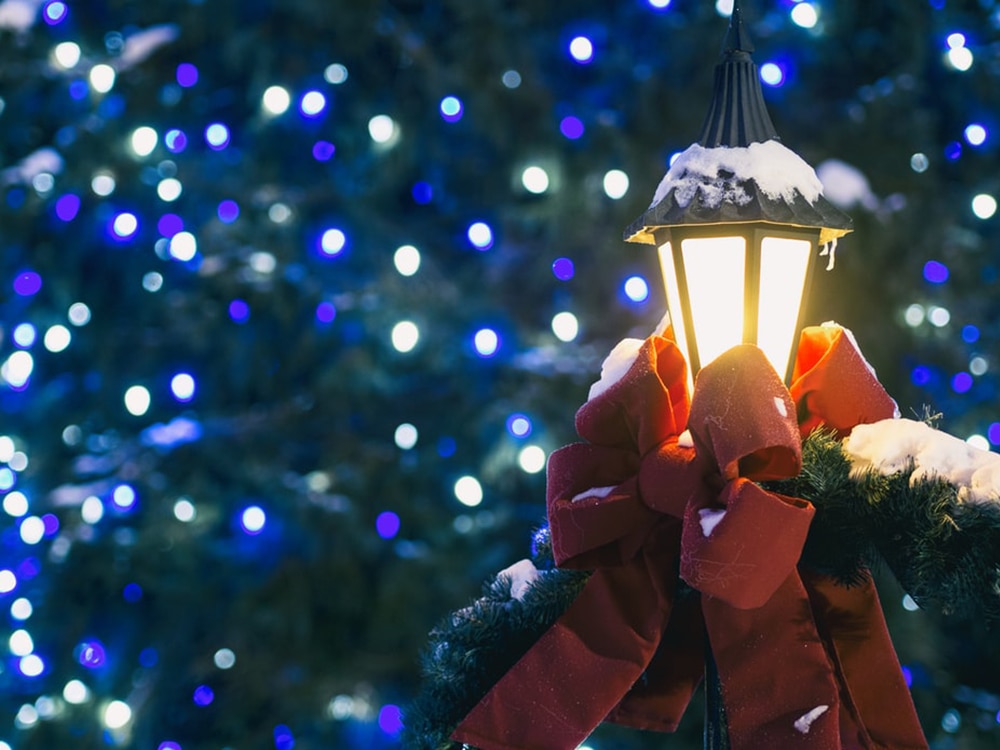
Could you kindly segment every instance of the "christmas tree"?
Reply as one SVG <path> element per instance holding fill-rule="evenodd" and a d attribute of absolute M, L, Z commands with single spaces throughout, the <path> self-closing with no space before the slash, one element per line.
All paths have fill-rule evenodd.
<path fill-rule="evenodd" d="M 666 307 L 654 251 L 621 242 L 623 228 L 646 209 L 672 157 L 695 140 L 709 97 L 727 3 L 689 0 L 435 2 L 4 0 L 0 4 L 0 416 L 0 485 L 3 512 L 0 593 L 9 640 L 0 680 L 0 748 L 387 748 L 400 746 L 401 711 L 419 690 L 419 655 L 439 618 L 476 598 L 483 582 L 525 554 L 545 512 L 545 458 L 574 439 L 573 416 L 617 340 L 649 335 Z M 850 328 L 905 416 L 941 414 L 938 427 L 984 449 L 1000 446 L 997 217 L 1000 6 L 991 0 L 889 2 L 757 0 L 744 6 L 772 118 L 787 145 L 816 167 L 828 199 L 852 215 L 856 231 L 840 242 L 833 271 L 818 273 L 809 302 L 811 322 L 833 319 Z M 888 574 L 879 580 L 886 617 L 928 739 L 939 748 L 993 748 L 1000 737 L 1000 656 L 986 618 L 920 611 Z M 592 748 L 698 747 L 700 719 L 695 712 L 672 738 L 602 726 L 588 742 Z"/>

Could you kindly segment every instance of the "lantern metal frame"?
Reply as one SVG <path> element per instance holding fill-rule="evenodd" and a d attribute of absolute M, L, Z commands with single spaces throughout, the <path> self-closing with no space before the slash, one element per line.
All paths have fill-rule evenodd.
<path fill-rule="evenodd" d="M 817 264 L 821 233 L 819 228 L 755 222 L 743 223 L 703 225 L 688 225 L 659 228 L 654 231 L 655 243 L 662 253 L 664 245 L 669 244 L 679 296 L 680 316 L 672 309 L 671 322 L 676 325 L 678 317 L 683 325 L 684 347 L 692 374 L 697 372 L 703 364 L 696 334 L 682 245 L 684 240 L 739 237 L 745 241 L 745 260 L 743 292 L 744 315 L 741 342 L 759 345 L 759 327 L 761 292 L 761 264 L 764 240 L 768 238 L 800 240 L 809 243 L 801 296 L 792 336 L 803 328 L 807 319 L 806 291 L 810 288 Z M 784 371 L 778 373 L 786 382 L 790 379 L 793 367 L 795 340 Z"/>

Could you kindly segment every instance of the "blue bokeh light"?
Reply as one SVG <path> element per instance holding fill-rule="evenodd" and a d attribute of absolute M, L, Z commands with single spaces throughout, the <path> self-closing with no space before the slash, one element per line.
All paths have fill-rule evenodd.
<path fill-rule="evenodd" d="M 81 204 L 80 197 L 71 193 L 60 196 L 55 203 L 55 212 L 57 217 L 64 222 L 72 221 L 78 214 Z"/>
<path fill-rule="evenodd" d="M 978 341 L 980 337 L 980 331 L 977 326 L 969 324 L 964 326 L 962 329 L 961 334 L 962 339 L 967 343 L 974 343 Z"/>
<path fill-rule="evenodd" d="M 781 87 L 786 81 L 786 69 L 782 64 L 772 61 L 761 64 L 759 72 L 761 81 L 766 85 L 772 87 Z"/>
<path fill-rule="evenodd" d="M 103 644 L 99 640 L 93 639 L 79 643 L 75 651 L 77 660 L 79 664 L 89 669 L 97 669 L 105 664 L 107 657 L 106 650 Z"/>
<path fill-rule="evenodd" d="M 336 150 L 335 145 L 329 141 L 319 140 L 313 145 L 312 152 L 313 157 L 316 161 L 325 162 L 333 158 Z"/>
<path fill-rule="evenodd" d="M 626 297 L 631 301 L 635 303 L 641 303 L 646 301 L 649 296 L 649 285 L 644 277 L 636 275 L 634 275 L 625 280 L 622 289 Z"/>
<path fill-rule="evenodd" d="M 112 238 L 119 241 L 124 241 L 133 238 L 138 230 L 139 226 L 138 217 L 133 213 L 128 211 L 116 214 L 110 223 L 109 229 L 109 233 Z"/>
<path fill-rule="evenodd" d="M 575 273 L 575 267 L 572 260 L 565 257 L 560 257 L 553 262 L 552 267 L 552 271 L 556 278 L 562 281 L 567 281 L 573 278 Z"/>
<path fill-rule="evenodd" d="M 169 213 L 161 216 L 157 223 L 157 229 L 162 237 L 169 238 L 184 230 L 184 223 L 183 218 L 175 214 Z"/>
<path fill-rule="evenodd" d="M 181 87 L 188 88 L 194 86 L 198 82 L 199 76 L 199 72 L 197 67 L 190 63 L 180 63 L 176 69 L 176 81 Z"/>
<path fill-rule="evenodd" d="M 246 508 L 241 512 L 239 521 L 241 529 L 247 534 L 253 536 L 261 534 L 266 526 L 266 515 L 264 510 L 260 506 L 252 505 Z"/>
<path fill-rule="evenodd" d="M 164 143 L 167 149 L 173 153 L 181 153 L 186 149 L 188 140 L 186 134 L 182 131 L 178 129 L 170 129 L 164 136 Z"/>
<path fill-rule="evenodd" d="M 433 198 L 433 187 L 428 183 L 423 181 L 419 181 L 413 185 L 411 192 L 413 198 L 415 202 L 421 205 L 429 204 Z"/>
<path fill-rule="evenodd" d="M 953 376 L 951 383 L 953 391 L 960 394 L 968 392 L 973 387 L 973 377 L 970 373 L 962 371 Z"/>
<path fill-rule="evenodd" d="M 329 324 L 333 322 L 337 313 L 335 305 L 331 302 L 327 301 L 323 301 L 318 304 L 316 308 L 315 315 L 317 321 L 323 324 Z"/>
<path fill-rule="evenodd" d="M 947 266 L 935 260 L 930 260 L 925 263 L 923 270 L 923 277 L 929 282 L 935 284 L 941 284 L 947 281 L 949 277 L 949 270 Z"/>
<path fill-rule="evenodd" d="M 230 143 L 230 132 L 227 126 L 221 123 L 211 123 L 205 130 L 205 140 L 209 147 L 214 150 L 222 150 Z"/>
<path fill-rule="evenodd" d="M 576 140 L 582 137 L 585 131 L 584 123 L 577 117 L 571 115 L 563 118 L 560 122 L 560 131 L 562 135 L 571 140 Z"/>
<path fill-rule="evenodd" d="M 392 539 L 399 533 L 401 526 L 400 517 L 395 513 L 391 511 L 384 511 L 377 516 L 376 521 L 376 530 L 379 536 L 384 539 Z"/>
<path fill-rule="evenodd" d="M 921 386 L 927 385 L 931 381 L 932 374 L 929 368 L 925 366 L 917 366 L 912 369 L 911 374 L 911 381 L 914 385 Z"/>
<path fill-rule="evenodd" d="M 1000 445 L 1000 422 L 993 422 L 989 427 L 987 431 L 987 437 L 991 444 L 996 445 Z"/>
<path fill-rule="evenodd" d="M 492 247 L 494 240 L 492 228 L 484 222 L 480 221 L 476 221 L 469 225 L 467 229 L 467 236 L 470 243 L 477 249 L 483 251 L 487 250 Z"/>
<path fill-rule="evenodd" d="M 14 342 L 19 348 L 27 349 L 33 346 L 37 339 L 37 331 L 34 325 L 27 323 L 22 323 L 15 326 L 12 335 Z"/>
<path fill-rule="evenodd" d="M 395 736 L 399 734 L 403 727 L 402 712 L 399 706 L 391 704 L 386 704 L 379 710 L 378 721 L 379 727 L 388 735 Z"/>
<path fill-rule="evenodd" d="M 114 507 L 120 510 L 127 511 L 133 509 L 137 502 L 138 497 L 134 488 L 127 484 L 118 484 L 112 492 L 112 503 Z"/>
<path fill-rule="evenodd" d="M 506 422 L 506 428 L 511 435 L 516 438 L 522 439 L 530 436 L 533 428 L 530 418 L 521 413 L 513 413 L 508 418 Z"/>
<path fill-rule="evenodd" d="M 301 97 L 299 104 L 299 111 L 305 117 L 311 119 L 320 117 L 326 109 L 327 105 L 327 100 L 325 96 L 322 92 L 314 90 L 310 90 Z"/>
<path fill-rule="evenodd" d="M 192 698 L 195 704 L 202 707 L 210 705 L 214 701 L 215 695 L 213 689 L 206 685 L 199 685 L 194 691 Z"/>
<path fill-rule="evenodd" d="M 27 270 L 19 273 L 14 277 L 13 288 L 16 294 L 20 296 L 32 296 L 38 293 L 42 286 L 42 277 L 35 271 Z"/>
<path fill-rule="evenodd" d="M 958 160 L 962 154 L 962 144 L 956 141 L 952 141 L 945 146 L 944 150 L 944 154 L 947 159 L 953 161 Z"/>
<path fill-rule="evenodd" d="M 142 599 L 143 593 L 143 588 L 138 584 L 133 582 L 126 585 L 123 590 L 123 598 L 130 603 L 136 603 Z"/>
<path fill-rule="evenodd" d="M 275 747 L 276 750 L 293 750 L 295 743 L 294 736 L 291 730 L 287 725 L 279 725 L 275 726 L 273 734 Z"/>
<path fill-rule="evenodd" d="M 68 13 L 68 9 L 65 3 L 58 0 L 45 4 L 43 12 L 43 20 L 49 25 L 56 25 L 66 20 Z"/>
<path fill-rule="evenodd" d="M 460 120 L 465 112 L 461 100 L 454 96 L 449 95 L 443 98 L 440 103 L 439 107 L 442 118 L 448 122 L 456 122 Z"/>
<path fill-rule="evenodd" d="M 333 227 L 324 231 L 320 237 L 319 248 L 322 255 L 328 257 L 336 257 L 345 249 L 347 242 L 347 237 L 343 230 Z"/>
<path fill-rule="evenodd" d="M 227 199 L 220 202 L 217 208 L 217 216 L 223 223 L 230 224 L 236 221 L 240 214 L 240 210 L 239 206 L 235 201 Z"/>
<path fill-rule="evenodd" d="M 250 317 L 250 307 L 244 300 L 236 299 L 230 302 L 228 310 L 230 318 L 235 322 L 241 324 L 247 322 Z"/>

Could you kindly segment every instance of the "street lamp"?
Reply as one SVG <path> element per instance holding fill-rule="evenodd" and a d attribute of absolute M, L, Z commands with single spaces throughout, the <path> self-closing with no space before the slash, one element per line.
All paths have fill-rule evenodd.
<path fill-rule="evenodd" d="M 693 374 L 724 352 L 741 343 L 756 344 L 787 382 L 804 310 L 804 296 L 809 287 L 819 248 L 852 231 L 852 220 L 826 200 L 814 171 L 796 154 L 780 144 L 763 99 L 757 66 L 749 56 L 754 48 L 745 29 L 738 0 L 734 5 L 720 63 L 716 67 L 713 99 L 698 142 L 679 155 L 660 184 L 650 208 L 625 230 L 627 241 L 652 244 L 658 248 L 674 336 Z"/>

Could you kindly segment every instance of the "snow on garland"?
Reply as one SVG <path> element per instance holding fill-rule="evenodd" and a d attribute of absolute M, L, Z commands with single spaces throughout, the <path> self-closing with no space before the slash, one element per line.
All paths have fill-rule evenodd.
<path fill-rule="evenodd" d="M 819 429 L 803 442 L 803 469 L 796 478 L 766 483 L 767 489 L 809 500 L 817 509 L 801 559 L 802 567 L 831 575 L 846 586 L 858 581 L 865 570 L 886 564 L 919 606 L 964 618 L 1000 620 L 1000 456 L 980 450 L 923 423 L 897 419 L 857 427 L 843 442 Z M 423 658 L 423 690 L 405 714 L 404 745 L 422 750 L 459 750 L 463 746 L 448 739 L 454 728 L 500 678 L 561 615 L 584 586 L 588 573 L 554 568 L 547 526 L 535 533 L 531 561 L 521 561 L 486 583 L 483 595 L 467 607 L 448 616 L 431 633 Z M 679 581 L 678 595 L 698 595 Z M 803 731 L 808 731 L 808 717 L 803 717 Z"/>

